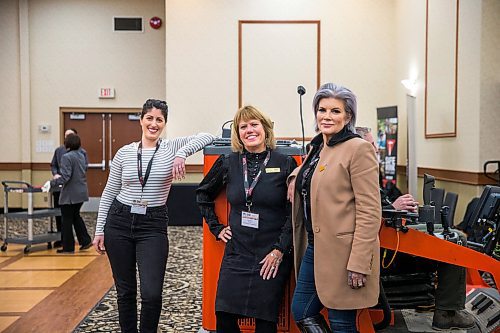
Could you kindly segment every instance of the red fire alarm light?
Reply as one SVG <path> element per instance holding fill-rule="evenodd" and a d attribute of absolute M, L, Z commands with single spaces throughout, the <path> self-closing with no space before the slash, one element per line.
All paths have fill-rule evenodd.
<path fill-rule="evenodd" d="M 150 24 L 151 28 L 155 29 L 159 29 L 161 27 L 162 23 L 162 22 L 161 18 L 155 16 L 150 19 Z"/>

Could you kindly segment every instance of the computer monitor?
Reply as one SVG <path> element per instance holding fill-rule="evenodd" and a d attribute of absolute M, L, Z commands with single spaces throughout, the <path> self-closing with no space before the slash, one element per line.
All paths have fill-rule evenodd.
<path fill-rule="evenodd" d="M 465 231 L 468 232 L 468 240 L 478 244 L 481 244 L 485 253 L 491 254 L 498 240 L 500 225 L 500 186 L 495 186 L 487 185 L 483 191 L 481 197 L 476 205 Z"/>

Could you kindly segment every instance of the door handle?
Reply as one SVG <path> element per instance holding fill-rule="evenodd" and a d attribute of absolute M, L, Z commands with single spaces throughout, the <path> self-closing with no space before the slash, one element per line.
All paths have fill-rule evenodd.
<path fill-rule="evenodd" d="M 106 170 L 105 159 L 105 133 L 105 114 L 102 114 L 102 136 L 100 140 L 102 144 L 102 158 L 101 163 L 90 163 L 88 164 L 88 168 L 96 169 L 100 169 L 104 171 Z"/>
<path fill-rule="evenodd" d="M 88 164 L 88 168 L 99 168 L 103 170 L 105 170 L 105 166 L 104 162 L 106 161 L 102 161 L 102 163 L 90 163 Z"/>
<path fill-rule="evenodd" d="M 109 134 L 109 159 L 108 168 L 111 169 L 112 160 L 113 152 L 113 147 L 112 140 L 113 142 L 112 129 L 112 114 L 108 114 L 109 124 L 108 122 Z"/>

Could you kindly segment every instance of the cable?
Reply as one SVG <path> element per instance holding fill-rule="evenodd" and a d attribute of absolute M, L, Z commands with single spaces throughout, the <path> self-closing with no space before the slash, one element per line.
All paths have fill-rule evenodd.
<path fill-rule="evenodd" d="M 396 231 L 397 239 L 397 243 L 395 251 L 388 265 L 384 265 L 385 257 L 386 259 L 387 249 L 384 249 L 384 252 L 381 264 L 382 266 L 382 268 L 387 269 L 393 262 L 399 249 L 400 240 L 399 231 Z"/>

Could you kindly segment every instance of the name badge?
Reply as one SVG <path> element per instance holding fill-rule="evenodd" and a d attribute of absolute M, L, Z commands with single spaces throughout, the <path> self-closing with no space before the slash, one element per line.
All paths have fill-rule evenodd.
<path fill-rule="evenodd" d="M 147 206 L 148 205 L 147 201 L 138 200 L 134 200 L 132 205 L 131 208 L 131 213 L 136 214 L 144 215 L 146 214 Z"/>
<path fill-rule="evenodd" d="M 241 225 L 243 226 L 252 228 L 257 229 L 259 228 L 259 214 L 252 213 L 250 212 L 242 211 L 242 216 Z"/>
<path fill-rule="evenodd" d="M 278 173 L 280 172 L 280 168 L 266 168 L 265 171 L 267 173 Z"/>

